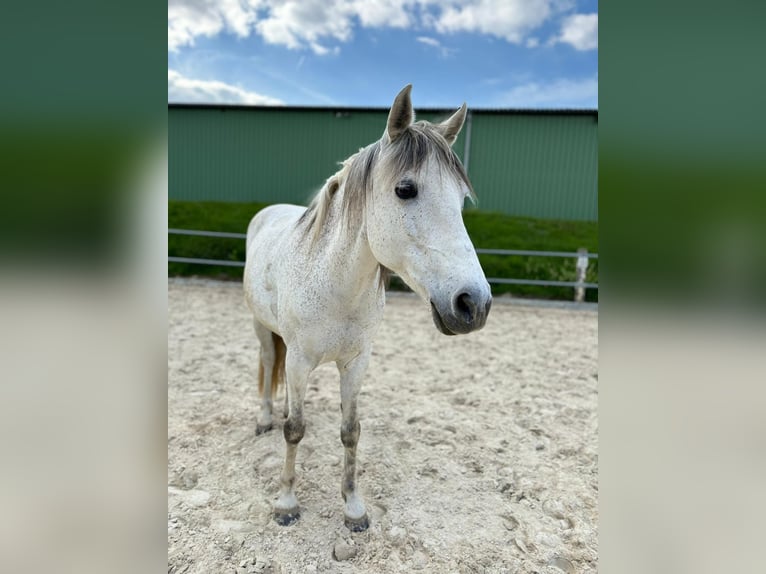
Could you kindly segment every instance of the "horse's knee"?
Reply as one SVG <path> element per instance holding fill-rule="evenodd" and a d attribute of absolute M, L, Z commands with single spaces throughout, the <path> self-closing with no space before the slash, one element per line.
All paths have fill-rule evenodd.
<path fill-rule="evenodd" d="M 288 418 L 285 422 L 283 430 L 286 442 L 292 444 L 298 444 L 302 439 L 305 433 L 305 422 L 301 419 Z"/>
<path fill-rule="evenodd" d="M 361 428 L 360 423 L 358 420 L 350 424 L 342 424 L 341 429 L 341 440 L 343 445 L 347 448 L 355 448 L 359 439 Z"/>

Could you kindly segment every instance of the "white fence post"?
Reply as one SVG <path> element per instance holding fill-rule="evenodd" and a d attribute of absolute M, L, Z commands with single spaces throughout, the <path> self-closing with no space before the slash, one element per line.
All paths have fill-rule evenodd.
<path fill-rule="evenodd" d="M 580 248 L 578 251 L 579 257 L 578 255 L 576 266 L 576 281 L 580 284 L 585 282 L 589 259 L 587 256 L 588 251 L 584 248 Z M 585 295 L 585 288 L 582 286 L 576 286 L 575 288 L 574 301 L 580 303 L 584 301 Z"/>

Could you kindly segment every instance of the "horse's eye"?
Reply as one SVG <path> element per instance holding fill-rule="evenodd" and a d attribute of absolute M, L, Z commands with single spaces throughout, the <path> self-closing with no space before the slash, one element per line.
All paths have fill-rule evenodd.
<path fill-rule="evenodd" d="M 410 199 L 416 197 L 418 192 L 417 186 L 414 182 L 410 181 L 404 181 L 395 186 L 395 192 L 397 196 L 401 199 Z"/>

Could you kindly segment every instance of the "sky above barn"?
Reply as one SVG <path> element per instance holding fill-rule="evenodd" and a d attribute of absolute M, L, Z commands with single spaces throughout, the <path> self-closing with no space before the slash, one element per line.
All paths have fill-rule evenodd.
<path fill-rule="evenodd" d="M 598 7 L 597 0 L 168 0 L 168 101 L 176 103 L 206 103 L 321 106 L 389 106 L 399 89 L 412 82 L 415 107 L 453 108 L 465 101 L 473 108 L 598 108 Z"/>

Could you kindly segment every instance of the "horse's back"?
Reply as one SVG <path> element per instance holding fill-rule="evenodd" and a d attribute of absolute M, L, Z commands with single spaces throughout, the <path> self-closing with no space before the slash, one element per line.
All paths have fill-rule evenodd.
<path fill-rule="evenodd" d="M 259 211 L 251 220 L 248 227 L 246 244 L 248 253 L 255 237 L 262 233 L 269 235 L 275 233 L 280 235 L 289 230 L 290 227 L 294 225 L 305 211 L 305 207 L 287 204 L 276 204 L 265 208 Z"/>

